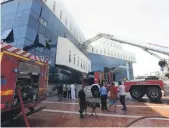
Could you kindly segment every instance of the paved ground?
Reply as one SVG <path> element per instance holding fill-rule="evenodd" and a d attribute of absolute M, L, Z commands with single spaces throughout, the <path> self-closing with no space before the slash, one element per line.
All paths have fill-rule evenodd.
<path fill-rule="evenodd" d="M 81 119 L 79 118 L 79 114 L 78 112 L 79 108 L 78 104 L 76 100 L 74 101 L 65 99 L 63 102 L 58 102 L 56 97 L 50 97 L 45 101 L 39 106 L 47 106 L 45 107 L 47 108 L 40 112 L 36 113 L 32 115 L 28 118 L 31 126 L 34 127 L 83 127 L 107 127 L 105 126 L 114 127 L 123 127 L 125 126 L 132 121 L 140 117 L 145 116 L 169 116 L 169 98 L 164 99 L 159 103 L 152 103 L 146 98 L 139 102 L 131 99 L 128 96 L 127 101 L 127 108 L 128 108 L 127 112 L 125 112 L 121 111 L 122 106 L 118 103 L 117 113 L 102 111 L 101 111 L 99 107 L 96 111 L 97 111 L 98 116 L 94 116 L 90 115 L 91 109 L 87 109 L 88 115 L 85 116 L 85 119 Z M 152 119 L 144 119 L 137 122 L 132 125 L 132 126 L 147 127 L 169 127 L 169 119 L 164 119 L 154 118 Z M 99 99 L 94 99 L 94 101 L 99 101 Z M 21 126 L 21 122 L 19 125 Z"/>

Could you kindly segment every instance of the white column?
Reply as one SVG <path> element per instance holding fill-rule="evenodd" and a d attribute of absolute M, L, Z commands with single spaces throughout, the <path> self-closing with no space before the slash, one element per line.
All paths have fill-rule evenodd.
<path fill-rule="evenodd" d="M 130 75 L 129 70 L 129 66 L 128 62 L 126 62 L 127 74 L 127 79 L 130 80 Z"/>

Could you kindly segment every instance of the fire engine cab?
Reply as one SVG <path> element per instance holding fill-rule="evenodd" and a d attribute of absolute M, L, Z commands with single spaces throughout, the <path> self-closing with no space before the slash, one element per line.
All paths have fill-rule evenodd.
<path fill-rule="evenodd" d="M 40 58 L 22 50 L 14 47 L 5 42 L 1 42 L 1 50 L 0 54 L 1 68 L 1 92 L 0 90 L 1 98 L 1 119 L 2 125 L 9 121 L 13 120 L 21 115 L 21 111 L 22 109 L 21 104 L 23 104 L 25 109 L 26 108 L 31 111 L 27 113 L 27 116 L 43 109 L 44 108 L 41 108 L 35 109 L 36 105 L 47 98 L 48 73 L 48 63 L 43 60 Z"/>

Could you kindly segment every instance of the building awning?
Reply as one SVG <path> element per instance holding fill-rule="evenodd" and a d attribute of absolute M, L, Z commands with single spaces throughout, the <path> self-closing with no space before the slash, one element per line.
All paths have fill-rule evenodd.
<path fill-rule="evenodd" d="M 11 33 L 12 29 L 8 29 L 10 30 L 5 30 L 1 32 L 1 40 L 2 40 L 6 39 L 9 35 Z"/>
<path fill-rule="evenodd" d="M 9 29 L 7 30 L 1 31 L 1 40 L 8 42 L 13 42 L 14 40 L 13 33 L 13 29 Z"/>

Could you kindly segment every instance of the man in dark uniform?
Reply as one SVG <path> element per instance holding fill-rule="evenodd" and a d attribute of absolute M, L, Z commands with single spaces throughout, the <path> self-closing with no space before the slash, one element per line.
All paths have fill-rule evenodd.
<path fill-rule="evenodd" d="M 84 110 L 86 105 L 86 96 L 84 90 L 84 86 L 82 86 L 82 87 L 78 94 L 79 102 L 80 108 L 79 112 L 80 114 L 80 118 L 84 118 L 83 115 Z"/>

